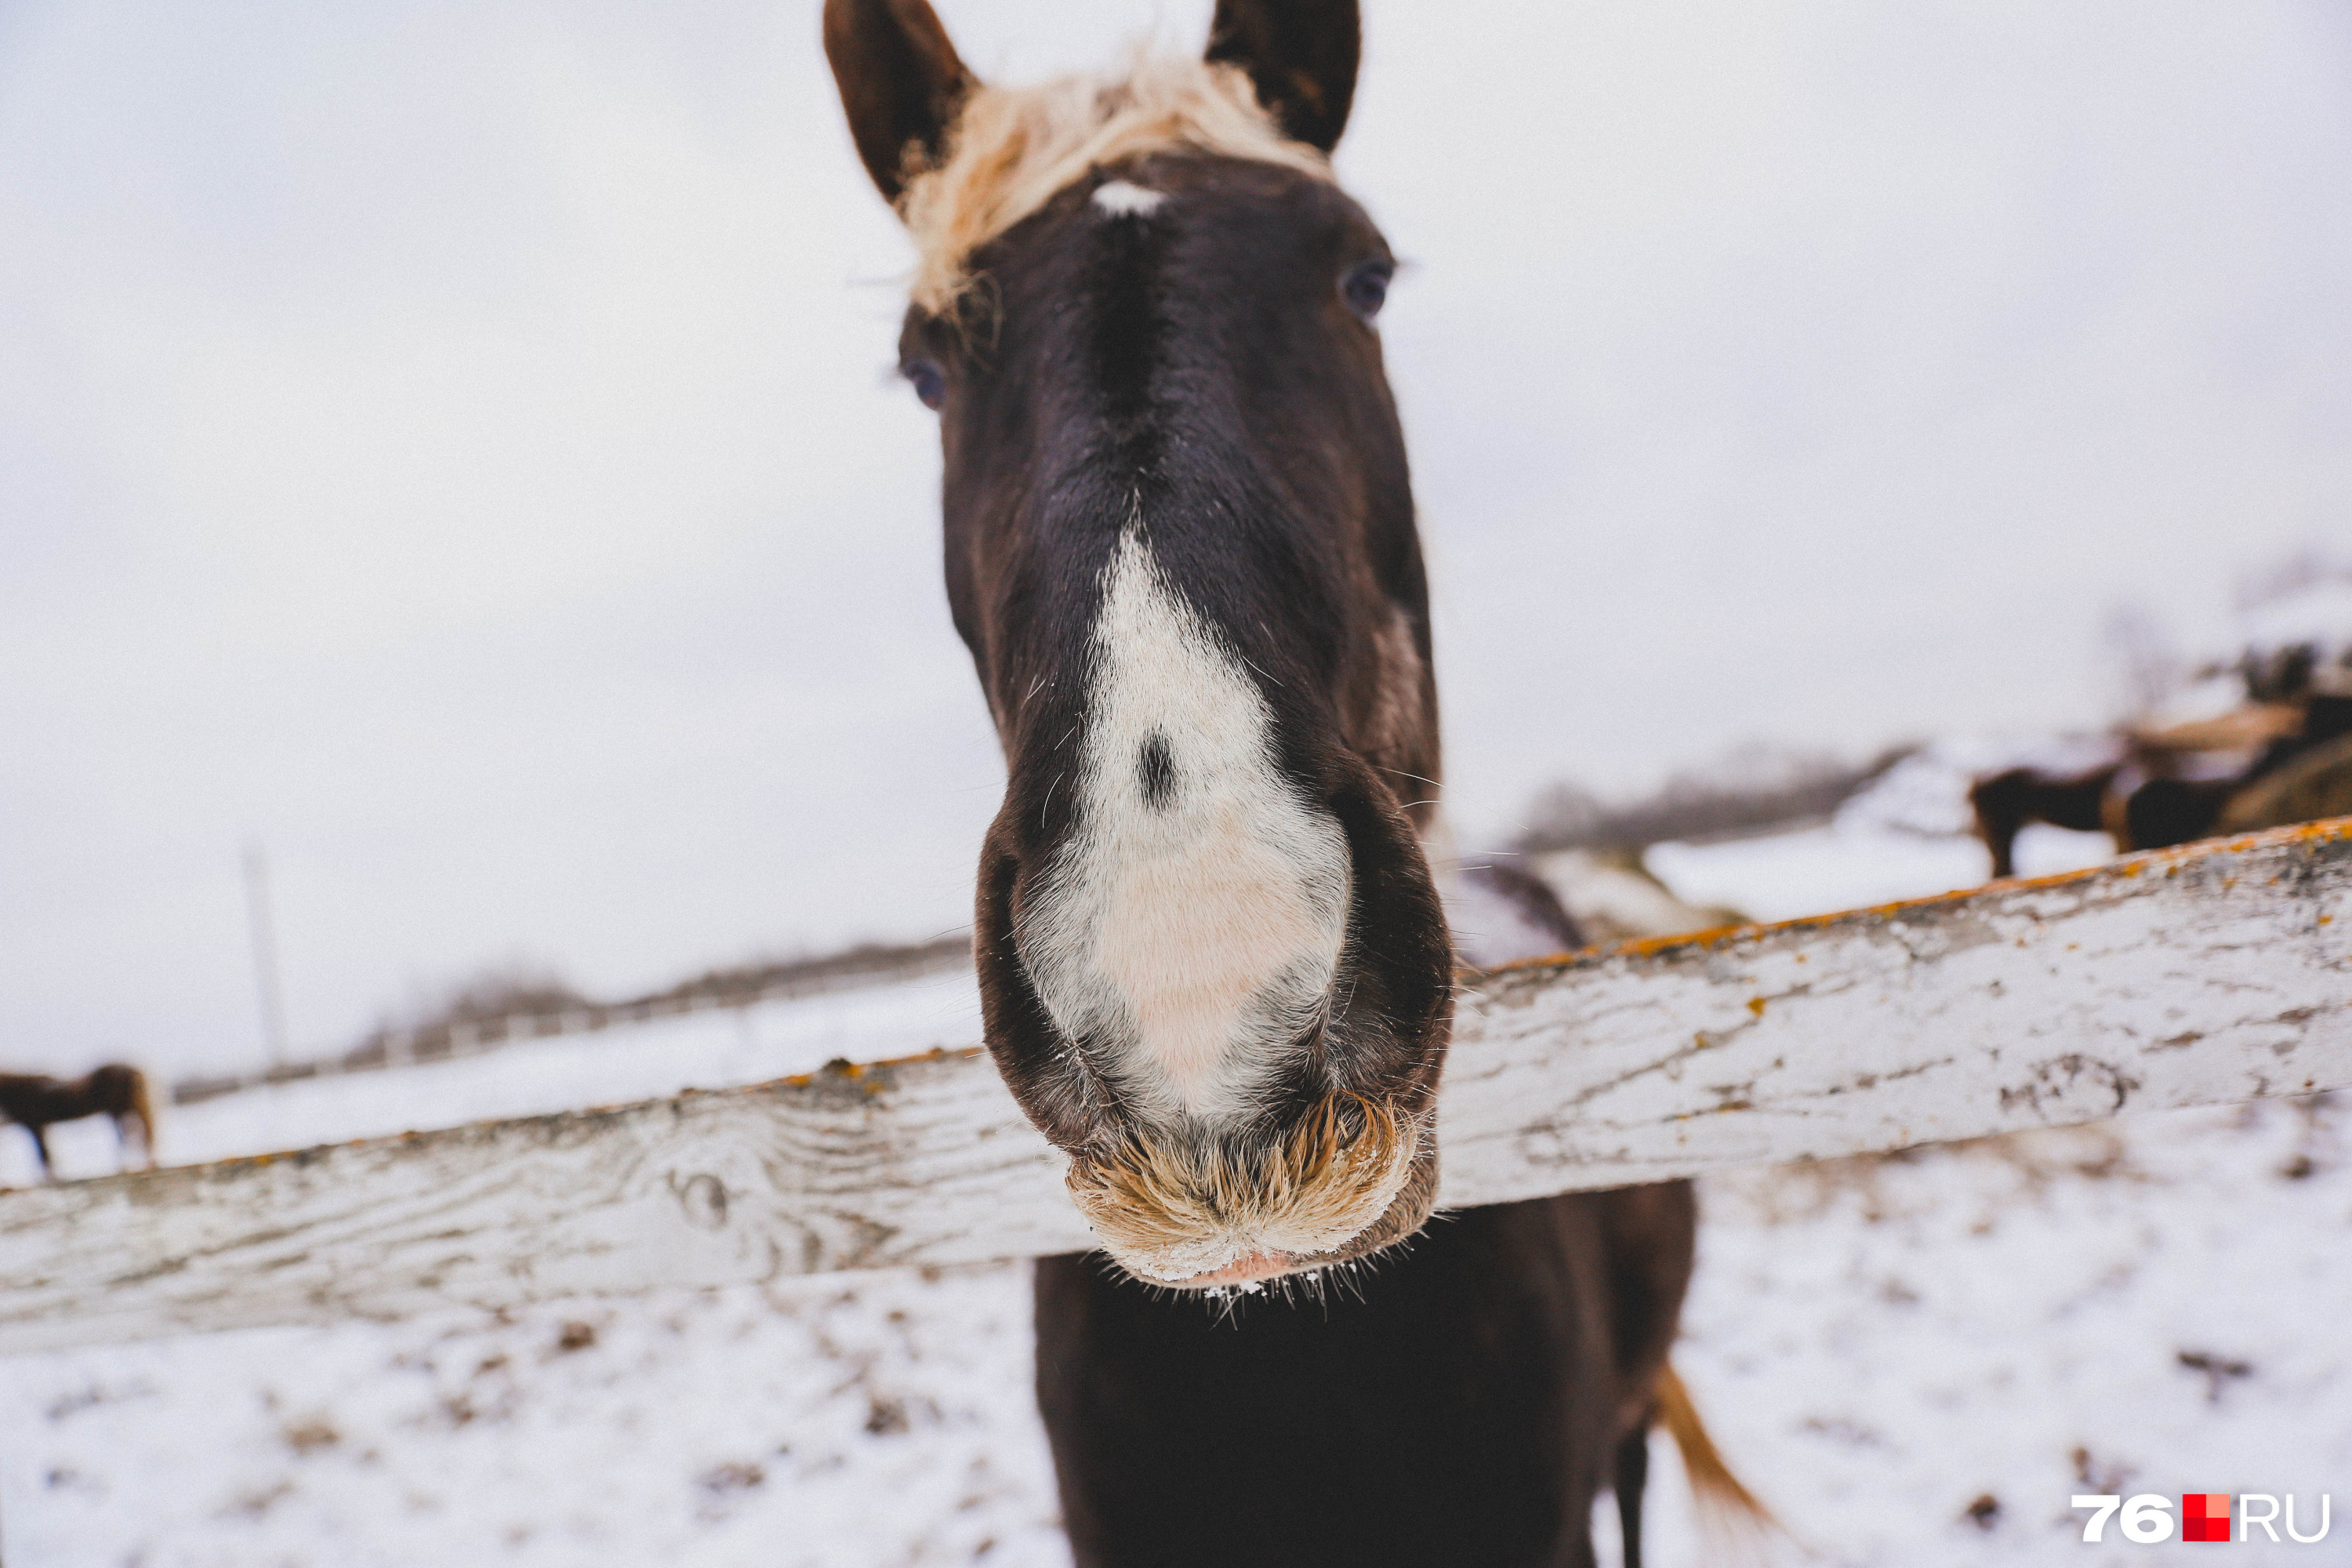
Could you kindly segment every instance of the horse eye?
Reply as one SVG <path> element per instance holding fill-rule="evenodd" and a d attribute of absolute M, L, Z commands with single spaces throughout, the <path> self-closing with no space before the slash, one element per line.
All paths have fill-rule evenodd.
<path fill-rule="evenodd" d="M 940 366 L 930 360 L 919 360 L 901 365 L 901 374 L 912 386 L 921 402 L 933 410 L 940 409 L 944 402 L 947 390 L 946 377 Z"/>
<path fill-rule="evenodd" d="M 1368 260 L 1357 264 L 1345 274 L 1341 282 L 1341 295 L 1349 310 L 1365 321 L 1370 322 L 1381 309 L 1394 270 L 1393 264 L 1385 260 Z"/>

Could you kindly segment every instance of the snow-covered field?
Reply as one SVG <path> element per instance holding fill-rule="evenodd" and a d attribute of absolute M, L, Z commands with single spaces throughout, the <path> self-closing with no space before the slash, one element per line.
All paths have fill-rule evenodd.
<path fill-rule="evenodd" d="M 230 1334 L 12 1358 L 0 1372 L 0 1529 L 9 1564 L 162 1568 L 467 1564 L 1052 1564 L 1065 1562 L 1045 1450 L 1030 1404 L 1025 1266 L 875 1274 L 515 1313 Z M 1706 1182 L 1701 1266 L 1678 1361 L 1730 1458 L 1825 1563 L 1874 1565 L 2135 1562 L 2142 1547 L 2084 1548 L 2067 1498 L 2078 1491 L 2294 1492 L 2304 1509 L 2352 1472 L 2352 1111 L 2324 1101 L 2176 1113 L 1881 1159 L 1729 1174 Z M 846 1056 L 898 1055 L 977 1037 L 970 978 L 949 976 L 511 1048 L 472 1060 L 289 1086 L 185 1108 L 165 1126 L 165 1157 L 184 1160 L 759 1079 Z M 1806 834 L 1655 851 L 1651 861 L 1685 898 L 1779 915 L 1938 890 L 1981 876 L 1981 850 L 1902 818 L 1915 773 Z M 1659 1563 L 1701 1561 L 1675 1465 L 1662 1462 L 1650 1511 Z M 2233 1561 L 2342 1562 L 2347 1525 L 2321 1547 L 2241 1548 Z M 104 1133 L 60 1145 L 69 1172 L 110 1164 Z M 2042 840 L 2034 870 L 2084 856 L 2086 844 Z"/>
<path fill-rule="evenodd" d="M 1713 843 L 1655 845 L 1645 855 L 1646 868 L 1691 904 L 1728 906 L 1759 921 L 1775 921 L 1933 895 L 1979 884 L 1989 873 L 1988 851 L 1972 835 L 1966 794 L 1970 777 L 2000 767 L 2066 754 L 2065 749 L 2043 738 L 2021 738 L 1940 742 L 1908 757 L 1842 806 L 1831 821 L 1819 826 Z M 2074 832 L 2038 822 L 2024 828 L 2014 847 L 2018 875 L 2031 878 L 2097 865 L 2113 855 L 2113 844 L 2105 835 Z"/>

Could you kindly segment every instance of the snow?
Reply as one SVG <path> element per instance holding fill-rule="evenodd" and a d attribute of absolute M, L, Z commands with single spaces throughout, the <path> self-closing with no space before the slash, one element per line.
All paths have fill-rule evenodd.
<path fill-rule="evenodd" d="M 1643 858 L 1649 869 L 1691 903 L 1734 907 L 1755 920 L 1772 921 L 1934 895 L 1977 885 L 1987 878 L 1986 851 L 1975 839 L 1918 839 L 1832 824 L 1802 831 L 1705 844 L 1669 843 L 1652 847 Z M 2106 837 L 2034 824 L 2021 833 L 2015 851 L 2020 876 L 2041 876 L 2096 865 L 2113 856 L 2113 844 Z"/>
<path fill-rule="evenodd" d="M 266 1563 L 395 1568 L 422 1563 L 625 1564 L 1053 1563 L 1060 1553 L 1048 1463 L 1028 1399 L 1027 1299 L 1023 1270 L 1005 1267 L 937 1278 L 881 1274 L 831 1279 L 770 1294 L 743 1289 L 593 1310 L 520 1313 L 505 1322 L 425 1321 L 313 1331 L 260 1331 L 16 1362 L 5 1402 L 12 1440 L 0 1506 L 11 1563 L 239 1568 Z"/>
<path fill-rule="evenodd" d="M 1980 884 L 1989 873 L 1987 851 L 1973 836 L 1966 795 L 1969 778 L 1995 769 L 2029 764 L 2061 772 L 2110 759 L 2115 743 L 2105 737 L 1990 735 L 1950 739 L 1922 748 L 1842 805 L 1831 822 L 1815 827 L 1706 843 L 1664 843 L 1644 853 L 1644 867 L 1688 903 L 1735 908 L 1753 920 L 1774 921 L 1938 894 Z M 2108 837 L 2036 823 L 2022 830 L 2013 849 L 2019 876 L 2050 875 L 2099 864 L 2115 853 Z"/>
<path fill-rule="evenodd" d="M 1050 1467 L 1032 1405 L 1025 1265 L 954 1270 L 879 1272 L 524 1311 L 206 1336 L 13 1358 L 0 1384 L 0 1511 L 10 1561 L 78 1568 L 421 1564 L 1063 1564 Z M 1676 1360 L 1731 1462 L 1826 1564 L 1898 1568 L 2089 1562 L 2068 1500 L 2075 1491 L 2272 1491 L 2313 1502 L 2352 1466 L 2352 1381 L 2339 1321 L 2352 1288 L 2352 1113 L 2326 1100 L 2183 1112 L 1870 1159 L 1734 1173 L 1704 1182 L 1701 1260 Z M 951 975 L 512 1047 L 467 1060 L 288 1086 L 186 1107 L 165 1124 L 165 1156 L 179 1160 L 753 1080 L 847 1055 L 906 1054 L 977 1036 L 971 977 Z M 1974 880 L 1982 851 L 1925 835 L 1936 789 L 1911 778 L 1908 829 L 1883 798 L 1825 827 L 1728 845 L 1664 847 L 1651 859 L 1683 899 L 1794 913 Z M 1662 1453 L 1647 1512 L 1656 1563 L 1683 1568 L 1704 1560 L 1677 1466 Z M 109 1159 L 102 1129 L 60 1151 L 77 1169 Z M 1605 1501 L 1595 1531 L 1606 1563 L 1616 1549 Z M 2044 860 L 2083 856 L 2087 845 L 2044 845 Z"/>
<path fill-rule="evenodd" d="M 2073 1492 L 2294 1491 L 2308 1507 L 2352 1468 L 2352 1373 L 2345 1361 L 2341 1304 L 2352 1296 L 2352 1170 L 2346 1167 L 2347 1117 L 2340 1104 L 2280 1104 L 2185 1112 L 1931 1151 L 1906 1159 L 1844 1162 L 1710 1180 L 1700 1270 L 1678 1359 L 1727 1451 L 1794 1527 L 1835 1563 L 1906 1564 L 2082 1560 Z M 1964 1517 L 1970 1502 L 1989 1494 L 2000 1509 L 1988 1528 Z M 2245 1371 L 2208 1375 L 2183 1363 L 2188 1356 Z"/>

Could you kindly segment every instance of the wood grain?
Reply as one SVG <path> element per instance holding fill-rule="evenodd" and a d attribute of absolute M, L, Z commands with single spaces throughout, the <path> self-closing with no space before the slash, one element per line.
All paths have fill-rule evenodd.
<path fill-rule="evenodd" d="M 1727 1165 L 1846 1154 L 2167 1108 L 2352 1086 L 2352 818 L 2130 858 L 2090 871 L 1822 918 L 1620 946 L 1469 976 L 1440 1113 L 1446 1203 L 1462 1206 L 1698 1173 Z M 0 1351 L 633 1292 L 842 1269 L 1015 1258 L 1086 1247 L 1089 1236 L 1060 1189 L 1059 1157 L 1023 1121 L 983 1055 L 971 1049 L 630 1106 L 492 1123 L 0 1194 Z"/>

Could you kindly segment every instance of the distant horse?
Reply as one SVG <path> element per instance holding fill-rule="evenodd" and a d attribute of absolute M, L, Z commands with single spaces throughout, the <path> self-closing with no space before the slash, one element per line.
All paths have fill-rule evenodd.
<path fill-rule="evenodd" d="M 995 89 L 967 70 L 926 0 L 827 0 L 824 39 L 861 160 L 910 229 L 919 258 L 899 343 L 902 374 L 942 421 L 947 592 L 1001 737 L 1009 783 L 980 862 L 974 941 L 988 1047 L 1027 1117 L 1068 1156 L 1068 1188 L 1110 1256 L 1044 1258 L 1035 1272 L 1038 1393 L 1079 1565 L 1575 1567 L 1591 1563 L 1591 1505 L 1613 1485 L 1633 1564 L 1652 1420 L 1676 1434 L 1702 1497 L 1740 1500 L 1665 1364 L 1693 1258 L 1694 1200 L 1683 1183 L 1465 1210 L 1429 1226 L 1438 1190 L 1434 1103 L 1453 1016 L 1454 949 L 1427 854 L 1440 763 L 1427 595 L 1402 440 L 1374 329 L 1396 262 L 1328 163 L 1350 110 L 1360 38 L 1354 0 L 1219 0 L 1205 60 L 1140 60 L 1125 76 Z"/>
<path fill-rule="evenodd" d="M 2251 700 L 2220 718 L 2122 736 L 2111 759 L 2095 767 L 2061 772 L 2022 766 L 1979 777 L 1969 792 L 1979 836 L 1989 847 L 1994 878 L 2014 875 L 2013 844 L 2024 824 L 2042 821 L 2081 831 L 2105 831 L 2120 851 L 2171 847 L 2213 834 L 2307 819 L 2278 809 L 2270 797 L 2305 801 L 2325 815 L 2352 808 L 2340 785 L 2269 792 L 2263 785 L 2344 746 L 2352 731 L 2352 699 L 2291 684 L 2295 670 L 2308 675 L 2312 661 L 2306 650 L 2301 660 L 2271 661 L 2259 674 L 2251 658 L 2243 665 Z"/>
<path fill-rule="evenodd" d="M 51 1124 L 98 1115 L 113 1117 L 120 1143 L 126 1149 L 135 1149 L 143 1163 L 152 1165 L 155 1120 L 146 1078 L 136 1067 L 109 1063 L 79 1079 L 65 1079 L 36 1075 L 0 1075 L 0 1121 L 12 1121 L 24 1127 L 31 1136 L 45 1178 L 55 1175 L 45 1131 Z"/>
<path fill-rule="evenodd" d="M 1975 781 L 1969 796 L 1979 834 L 1991 854 L 1993 878 L 2014 876 L 2014 842 L 2027 823 L 2040 821 L 2077 831 L 2095 832 L 2106 830 L 2105 804 L 2109 790 L 2124 764 L 2119 761 L 2086 770 L 2058 773 L 2031 767 L 2008 769 Z"/>

